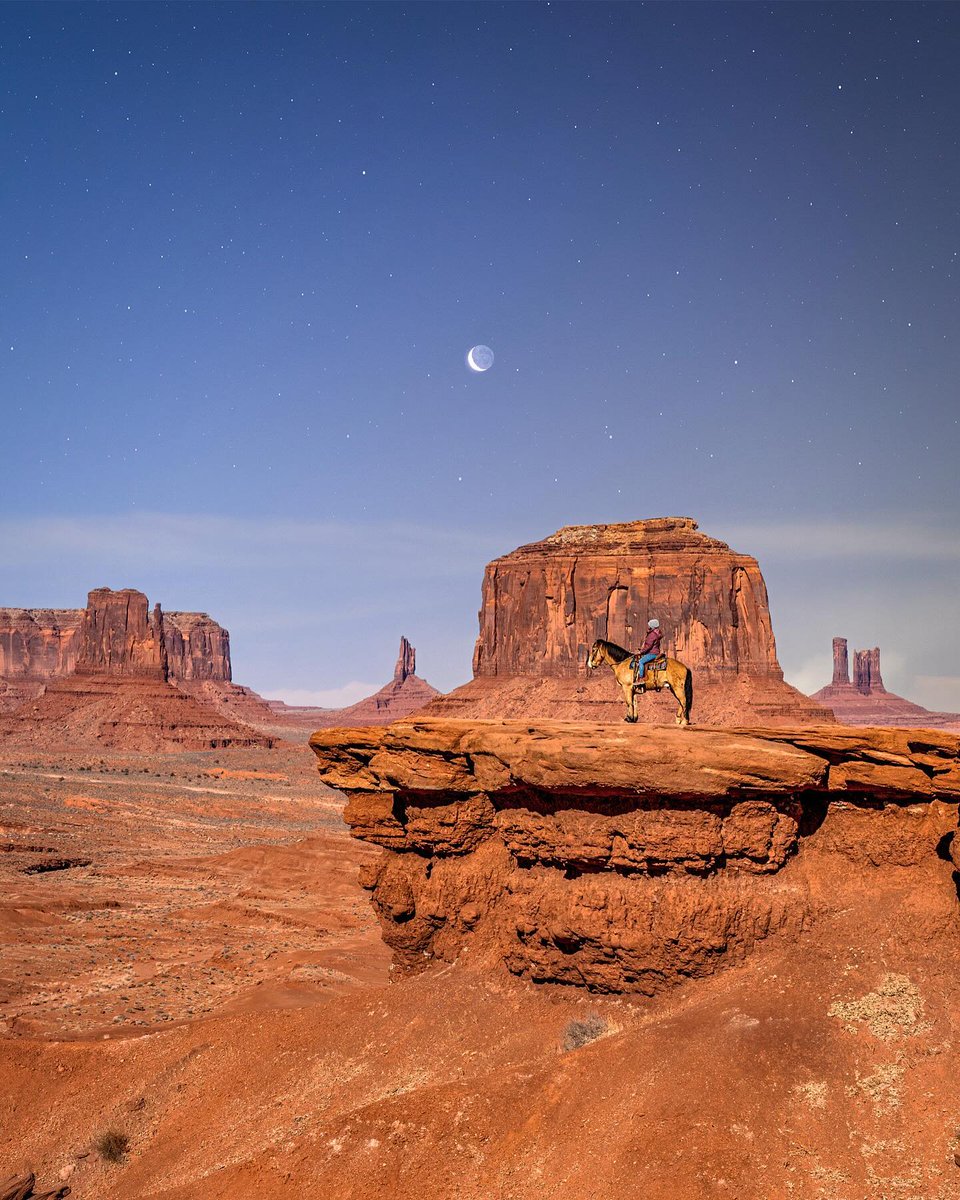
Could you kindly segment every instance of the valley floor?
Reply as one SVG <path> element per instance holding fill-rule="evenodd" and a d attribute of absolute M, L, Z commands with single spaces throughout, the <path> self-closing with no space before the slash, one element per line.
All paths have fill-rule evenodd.
<path fill-rule="evenodd" d="M 792 945 L 770 938 L 744 964 L 651 998 L 601 996 L 518 981 L 493 964 L 464 960 L 395 982 L 357 871 L 370 852 L 347 836 L 340 819 L 341 797 L 320 785 L 309 750 L 286 749 L 116 758 L 3 753 L 0 776 L 0 1176 L 32 1168 L 44 1190 L 64 1179 L 77 1200 L 278 1200 L 298 1196 L 487 1200 L 729 1197 L 738 1200 L 946 1200 L 960 1195 L 960 1076 L 955 1067 L 960 1021 L 960 944 L 956 894 L 945 862 L 942 881 L 893 868 L 838 880 L 796 877 L 821 917 Z M 94 1147 L 108 1129 L 130 1139 L 123 1161 L 110 1163 Z"/>

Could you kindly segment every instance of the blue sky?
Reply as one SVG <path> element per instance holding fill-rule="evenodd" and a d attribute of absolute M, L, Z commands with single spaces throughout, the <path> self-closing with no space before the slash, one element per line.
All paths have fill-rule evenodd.
<path fill-rule="evenodd" d="M 832 635 L 882 648 L 886 684 L 925 704 L 960 709 L 960 645 L 953 613 L 958 584 L 958 156 L 960 11 L 949 5 L 282 5 L 4 5 L 0 14 L 0 386 L 6 447 L 0 486 L 0 604 L 77 607 L 91 586 L 138 586 L 169 608 L 206 609 L 231 629 L 236 679 L 270 694 L 348 696 L 389 676 L 401 632 L 418 646 L 420 673 L 444 689 L 468 678 L 484 562 L 566 524 L 685 514 L 762 563 L 786 675 L 810 690 L 828 679 Z M 495 349 L 496 365 L 482 376 L 467 371 L 463 354 L 478 341 Z"/>

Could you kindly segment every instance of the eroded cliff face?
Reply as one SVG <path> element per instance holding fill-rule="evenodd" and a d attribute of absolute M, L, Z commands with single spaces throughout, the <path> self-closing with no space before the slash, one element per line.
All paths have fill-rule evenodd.
<path fill-rule="evenodd" d="M 586 674 L 586 658 L 595 639 L 604 638 L 629 648 L 640 645 L 651 617 L 660 619 L 668 652 L 704 674 L 782 678 L 771 625 L 765 584 L 755 558 L 732 551 L 725 543 L 702 534 L 691 518 L 663 518 L 612 525 L 566 527 L 539 542 L 521 547 L 486 566 L 473 671 L 476 676 L 507 675 L 573 677 Z"/>
<path fill-rule="evenodd" d="M 586 665 L 592 643 L 600 637 L 629 649 L 639 648 L 651 617 L 660 620 L 666 652 L 693 669 L 695 722 L 726 725 L 750 722 L 830 722 L 834 715 L 785 683 L 777 658 L 765 584 L 756 560 L 701 532 L 692 518 L 672 517 L 609 525 L 567 527 L 541 541 L 523 546 L 486 566 L 472 681 L 430 706 L 436 716 L 522 717 L 613 720 L 624 713 L 618 687 L 605 672 L 590 673 Z M 666 696 L 647 696 L 639 707 L 640 722 L 672 722 L 674 707 Z"/>
<path fill-rule="evenodd" d="M 165 612 L 164 619 L 170 678 L 187 681 L 210 681 L 230 682 L 232 678 L 229 632 L 206 613 L 178 612 Z"/>
<path fill-rule="evenodd" d="M 90 592 L 81 623 L 75 672 L 82 675 L 96 674 L 141 676 L 166 680 L 168 673 L 163 616 L 159 605 L 149 612 L 147 596 L 133 589 L 114 590 L 100 587 Z"/>
<path fill-rule="evenodd" d="M 76 659 L 78 636 L 84 610 L 0 608 L 0 678 L 7 680 L 31 680 L 40 681 L 66 674 L 73 670 Z"/>
<path fill-rule="evenodd" d="M 955 736 L 885 730 L 737 731 L 648 730 L 578 723 L 411 720 L 384 729 L 320 730 L 310 739 L 324 782 L 347 793 L 346 819 L 354 836 L 383 848 L 382 857 L 362 874 L 396 963 L 408 970 L 471 952 L 534 980 L 575 984 L 599 991 L 652 993 L 741 958 L 771 933 L 794 939 L 814 922 L 833 885 L 876 868 L 912 868 L 923 885 L 956 899 L 946 847 L 956 829 L 960 782 L 959 740 Z"/>
<path fill-rule="evenodd" d="M 81 641 L 81 627 L 87 618 L 85 609 L 64 610 L 0 608 L 0 680 L 30 695 L 38 694 L 45 682 L 71 674 L 76 669 Z M 229 632 L 205 613 L 166 612 L 162 614 L 164 641 L 170 679 L 186 681 L 231 681 Z M 108 648 L 99 634 L 93 633 L 88 652 L 95 667 L 103 656 L 116 663 L 124 651 L 115 634 Z M 118 601 L 107 599 L 121 594 L 146 599 L 142 593 L 129 589 L 122 593 L 97 588 L 91 595 L 96 607 L 110 607 L 112 621 L 119 614 Z"/>

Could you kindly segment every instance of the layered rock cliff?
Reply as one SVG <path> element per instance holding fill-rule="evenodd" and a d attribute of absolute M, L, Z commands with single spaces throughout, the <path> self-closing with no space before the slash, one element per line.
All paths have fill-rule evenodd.
<path fill-rule="evenodd" d="M 586 659 L 593 641 L 599 637 L 629 648 L 640 645 L 651 617 L 660 619 L 668 651 L 702 674 L 783 678 L 777 660 L 765 585 L 755 558 L 733 552 L 725 543 L 702 534 L 691 518 L 664 518 L 613 525 L 567 527 L 537 543 L 523 546 L 486 566 L 483 586 L 479 633 L 474 656 L 475 676 L 528 675 L 574 678 L 586 674 Z"/>
<path fill-rule="evenodd" d="M 70 673 L 74 669 L 83 610 L 0 608 L 0 713 L 12 711 L 25 701 L 41 694 L 47 680 Z"/>
<path fill-rule="evenodd" d="M 0 608 L 0 678 L 9 681 L 23 679 L 40 681 L 69 673 L 75 665 L 78 635 L 84 610 L 75 609 L 30 609 Z"/>
<path fill-rule="evenodd" d="M 756 560 L 699 531 L 695 520 L 677 517 L 598 526 L 570 526 L 491 562 L 485 572 L 474 662 L 474 680 L 433 705 L 430 712 L 451 716 L 547 716 L 565 719 L 616 719 L 624 713 L 618 690 L 610 675 L 589 675 L 586 663 L 592 643 L 599 637 L 633 649 L 642 642 L 650 617 L 660 620 L 666 652 L 692 668 L 695 679 L 695 719 L 702 723 L 728 724 L 753 720 L 830 721 L 832 714 L 785 683 L 777 658 L 765 584 Z M 668 699 L 650 695 L 640 707 L 640 721 L 673 720 Z"/>
<path fill-rule="evenodd" d="M 880 651 L 878 647 L 854 651 L 854 668 L 852 681 L 849 674 L 847 640 L 839 637 L 833 639 L 834 664 L 832 682 L 811 696 L 812 700 L 829 708 L 841 722 L 856 726 L 878 726 L 960 729 L 960 713 L 931 711 L 885 689 L 880 668 Z"/>
<path fill-rule="evenodd" d="M 97 674 L 139 676 L 166 680 L 168 676 L 168 662 L 164 632 L 163 614 L 158 604 L 149 612 L 147 596 L 133 589 L 114 590 L 107 588 L 100 588 L 90 592 L 81 623 L 75 673 L 83 675 Z"/>
<path fill-rule="evenodd" d="M 86 609 L 32 609 L 0 608 L 0 681 L 37 695 L 46 681 L 71 674 L 76 668 L 81 639 L 80 632 Z M 229 632 L 205 613 L 163 612 L 164 638 L 170 679 L 187 681 L 216 680 L 228 682 L 232 679 Z M 131 595 L 143 595 L 128 589 Z"/>
<path fill-rule="evenodd" d="M 71 674 L 47 679 L 42 694 L 19 705 L 10 715 L 0 718 L 0 739 L 28 745 L 88 746 L 93 745 L 130 750 L 206 749 L 224 746 L 267 746 L 273 739 L 227 718 L 167 682 L 170 675 L 166 623 L 159 604 L 150 611 L 146 595 L 133 589 L 114 590 L 101 588 L 91 591 L 77 631 L 75 667 Z"/>
<path fill-rule="evenodd" d="M 170 677 L 179 681 L 208 681 L 231 682 L 232 674 L 230 651 L 230 637 L 228 631 L 206 613 L 182 612 L 165 612 L 164 616 Z"/>
<path fill-rule="evenodd" d="M 321 730 L 310 739 L 324 782 L 347 793 L 346 819 L 354 836 L 382 848 L 382 856 L 362 876 L 397 964 L 408 971 L 468 954 L 536 981 L 576 984 L 596 991 L 651 993 L 741 959 L 771 934 L 796 939 L 847 881 L 878 868 L 913 868 L 951 914 L 958 908 L 948 853 L 960 799 L 960 739 L 946 734 L 850 729 L 706 731 L 648 730 L 581 723 L 410 720 L 386 728 Z"/>

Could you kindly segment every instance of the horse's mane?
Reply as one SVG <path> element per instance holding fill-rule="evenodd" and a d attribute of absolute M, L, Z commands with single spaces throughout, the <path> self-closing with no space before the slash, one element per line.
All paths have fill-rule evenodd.
<path fill-rule="evenodd" d="M 618 663 L 632 657 L 632 652 L 613 642 L 603 639 L 597 639 L 597 644 L 603 647 L 612 658 Z"/>

